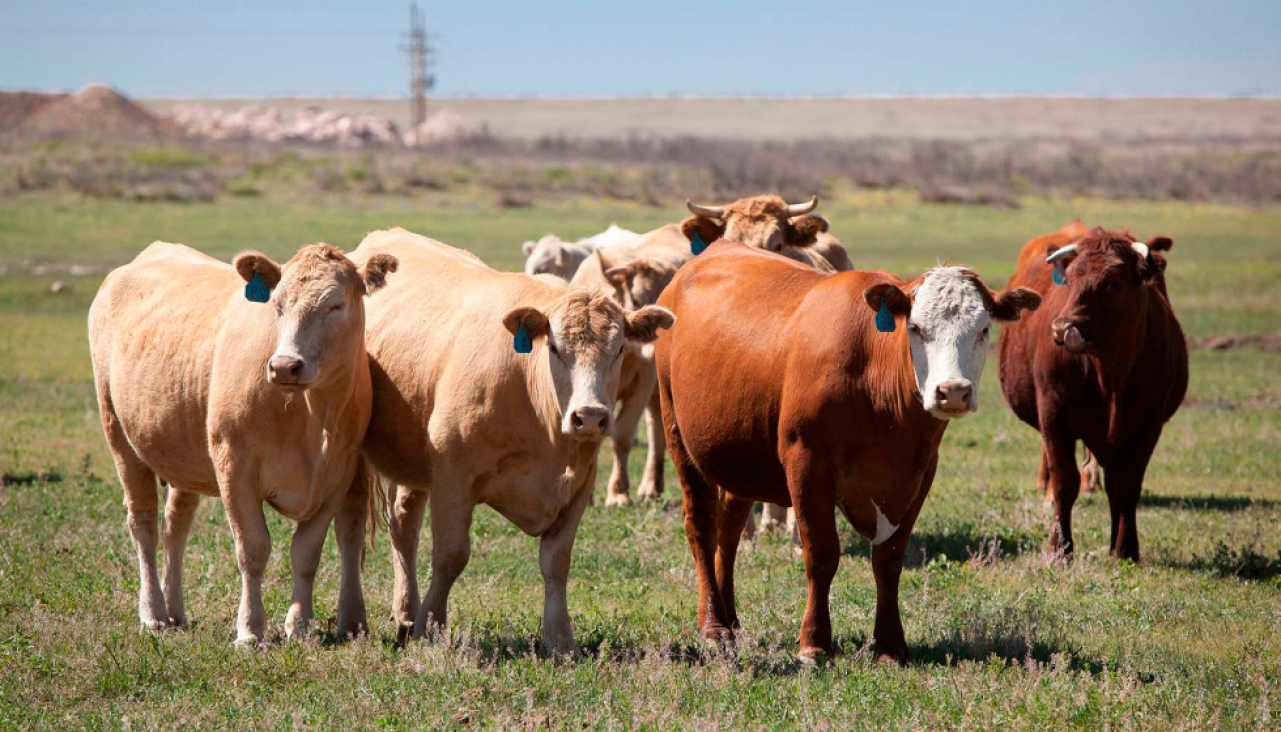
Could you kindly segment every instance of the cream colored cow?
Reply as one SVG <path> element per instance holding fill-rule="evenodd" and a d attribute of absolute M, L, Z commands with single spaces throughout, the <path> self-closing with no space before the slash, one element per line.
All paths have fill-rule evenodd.
<path fill-rule="evenodd" d="M 570 286 L 558 277 L 495 272 L 471 254 L 397 228 L 369 234 L 352 256 L 357 263 L 382 255 L 394 255 L 401 263 L 398 277 L 369 302 L 366 335 L 373 379 L 374 413 L 365 441 L 365 454 L 378 471 L 396 484 L 390 526 L 395 562 L 394 618 L 402 635 L 422 636 L 430 626 L 445 625 L 448 593 L 470 558 L 470 524 L 476 504 L 490 505 L 528 535 L 540 537 L 539 562 L 545 585 L 542 643 L 553 653 L 572 653 L 575 648 L 565 599 L 574 534 L 594 486 L 599 443 L 609 432 L 626 342 L 650 342 L 675 321 L 668 310 L 651 305 L 630 313 L 605 296 Z M 431 583 L 420 604 L 417 586 L 416 554 L 426 503 L 431 502 Z M 512 346 L 527 335 L 532 353 L 518 353 Z"/>
<path fill-rule="evenodd" d="M 271 550 L 263 503 L 298 522 L 291 548 L 293 594 L 284 629 L 291 636 L 306 632 L 311 620 L 314 579 L 328 527 L 333 519 L 343 565 L 336 627 L 341 638 L 364 631 L 367 626 L 360 576 L 368 495 L 359 451 L 370 414 L 370 379 L 364 347 L 364 296 L 380 287 L 397 262 L 389 256 L 371 259 L 359 271 L 338 249 L 322 244 L 304 247 L 283 268 L 260 253 L 238 254 L 232 267 L 182 245 L 157 242 L 105 279 L 89 312 L 89 339 L 103 429 L 125 491 L 129 527 L 136 549 L 140 575 L 139 618 L 147 628 L 187 625 L 182 592 L 182 557 L 200 494 L 221 497 L 234 538 L 243 585 L 237 623 L 237 644 L 251 645 L 266 641 L 266 623 L 260 588 Z M 168 485 L 164 527 L 165 579 L 160 583 L 156 562 L 158 503 L 157 476 Z M 246 297 L 246 280 L 270 289 L 270 302 L 251 302 Z"/>
<path fill-rule="evenodd" d="M 677 225 L 671 224 L 641 235 L 631 241 L 599 249 L 587 257 L 572 279 L 571 284 L 603 291 L 628 310 L 653 304 L 679 268 L 693 257 L 689 243 Z M 662 493 L 665 445 L 656 386 L 657 380 L 652 344 L 629 344 L 624 356 L 618 394 L 619 408 L 612 437 L 614 462 L 607 490 L 606 506 L 628 505 L 630 483 L 627 471 L 628 460 L 642 412 L 646 412 L 648 449 L 642 480 L 637 492 L 637 499 L 657 499 Z"/>

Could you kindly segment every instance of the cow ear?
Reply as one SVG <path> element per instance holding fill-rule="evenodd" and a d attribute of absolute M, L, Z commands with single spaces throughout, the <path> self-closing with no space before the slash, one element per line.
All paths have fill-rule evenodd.
<path fill-rule="evenodd" d="M 548 334 L 549 324 L 547 317 L 538 309 L 531 307 L 522 307 L 511 310 L 503 319 L 503 325 L 514 336 L 523 326 L 530 337 L 535 337 Z"/>
<path fill-rule="evenodd" d="M 383 253 L 371 257 L 360 271 L 367 295 L 373 293 L 385 285 L 387 275 L 398 270 L 398 259 L 392 255 Z"/>
<path fill-rule="evenodd" d="M 787 245 L 804 247 L 815 243 L 818 234 L 828 231 L 829 225 L 825 217 L 814 215 L 806 215 L 788 222 L 785 229 L 786 235 L 786 241 Z"/>
<path fill-rule="evenodd" d="M 1150 252 L 1167 251 L 1171 250 L 1173 246 L 1173 241 L 1171 237 L 1162 235 L 1158 235 L 1149 240 L 1146 244 Z"/>
<path fill-rule="evenodd" d="M 565 261 L 564 249 L 557 245 L 553 258 L 554 265 L 558 268 L 564 267 Z"/>
<path fill-rule="evenodd" d="M 281 269 L 279 265 L 265 255 L 254 251 L 249 251 L 237 255 L 233 261 L 233 265 L 239 275 L 247 282 L 253 279 L 256 273 L 269 290 L 274 290 L 281 278 Z"/>
<path fill-rule="evenodd" d="M 705 244 L 710 244 L 722 238 L 725 230 L 725 225 L 717 220 L 700 216 L 694 216 L 684 220 L 681 225 L 681 230 L 687 240 L 692 241 L 696 233 Z"/>
<path fill-rule="evenodd" d="M 869 307 L 875 311 L 879 311 L 883 301 L 891 314 L 897 317 L 910 315 L 911 309 L 911 300 L 898 286 L 888 283 L 880 283 L 865 290 L 864 296 Z"/>
<path fill-rule="evenodd" d="M 522 245 L 522 250 L 523 254 L 527 257 L 531 255 L 536 247 L 536 243 L 532 240 L 526 240 Z"/>
<path fill-rule="evenodd" d="M 1018 287 L 1006 291 L 994 297 L 990 315 L 996 321 L 1011 322 L 1019 320 L 1021 310 L 1035 311 L 1041 303 L 1042 299 L 1040 294 L 1028 288 Z"/>
<path fill-rule="evenodd" d="M 642 343 L 649 343 L 657 339 L 659 329 L 670 329 L 676 321 L 674 314 L 668 309 L 655 305 L 647 305 L 636 311 L 626 313 L 625 335 L 628 340 L 636 341 Z"/>

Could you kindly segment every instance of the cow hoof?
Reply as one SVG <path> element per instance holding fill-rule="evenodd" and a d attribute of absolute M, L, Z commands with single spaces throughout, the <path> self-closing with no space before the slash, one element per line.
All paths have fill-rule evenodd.
<path fill-rule="evenodd" d="M 363 615 L 355 620 L 339 619 L 337 626 L 337 634 L 336 636 L 339 641 L 347 641 L 368 636 L 368 624 L 366 619 Z"/>
<path fill-rule="evenodd" d="M 804 648 L 798 653 L 797 659 L 802 666 L 811 667 L 821 667 L 831 664 L 831 654 L 822 648 L 812 647 Z"/>
<path fill-rule="evenodd" d="M 714 642 L 720 644 L 725 644 L 732 643 L 734 639 L 734 633 L 732 629 L 727 626 L 711 626 L 702 630 L 701 635 L 705 640 Z"/>
<path fill-rule="evenodd" d="M 612 492 L 607 495 L 605 503 L 605 507 L 623 507 L 631 505 L 631 498 L 625 493 L 616 494 Z"/>
<path fill-rule="evenodd" d="M 239 636 L 234 642 L 233 646 L 237 649 L 244 650 L 253 650 L 264 646 L 265 644 L 258 636 L 254 635 Z"/>
<path fill-rule="evenodd" d="M 640 501 L 660 501 L 661 495 L 651 483 L 643 482 L 637 491 L 637 499 Z"/>
<path fill-rule="evenodd" d="M 886 652 L 877 654 L 877 663 L 887 665 L 896 665 L 901 666 L 906 665 L 908 659 L 908 655 L 906 651 L 900 652 Z"/>
<path fill-rule="evenodd" d="M 169 626 L 168 620 L 150 619 L 142 619 L 140 622 L 140 629 L 147 632 L 157 633 L 166 630 Z"/>

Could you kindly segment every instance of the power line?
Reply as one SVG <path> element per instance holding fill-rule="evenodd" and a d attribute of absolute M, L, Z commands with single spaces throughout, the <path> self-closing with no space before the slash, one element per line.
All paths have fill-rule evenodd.
<path fill-rule="evenodd" d="M 410 129 L 415 130 L 425 121 L 427 116 L 426 97 L 427 91 L 434 86 L 435 80 L 434 76 L 428 73 L 429 67 L 434 64 L 434 49 L 428 44 L 428 38 L 416 1 L 410 8 L 410 29 L 407 35 L 407 42 L 400 47 L 406 53 L 409 62 L 411 107 L 410 114 Z"/>

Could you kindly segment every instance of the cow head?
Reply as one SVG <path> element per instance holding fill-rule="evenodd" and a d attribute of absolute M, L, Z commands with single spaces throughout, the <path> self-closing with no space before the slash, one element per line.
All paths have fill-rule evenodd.
<path fill-rule="evenodd" d="M 675 275 L 679 264 L 658 258 L 641 257 L 616 265 L 610 263 L 604 250 L 597 250 L 602 276 L 612 287 L 615 293 L 615 300 L 628 309 L 656 303 L 658 298 Z"/>
<path fill-rule="evenodd" d="M 575 288 L 544 308 L 518 307 L 504 316 L 503 325 L 514 335 L 523 327 L 541 348 L 535 348 L 532 356 L 545 361 L 550 377 L 550 385 L 562 434 L 578 440 L 600 439 L 612 431 L 612 407 L 616 400 L 623 351 L 627 341 L 649 343 L 656 339 L 660 328 L 669 328 L 675 323 L 675 316 L 667 309 L 651 305 L 629 312 L 605 295 Z"/>
<path fill-rule="evenodd" d="M 682 231 L 691 242 L 695 233 L 707 244 L 720 239 L 742 243 L 746 245 L 779 253 L 783 252 L 785 246 L 804 247 L 815 243 L 818 234 L 828 230 L 828 222 L 820 216 L 809 215 L 818 205 L 817 195 L 807 203 L 788 204 L 778 196 L 758 196 L 741 199 L 725 206 L 703 206 L 687 201 L 686 205 L 695 216 L 682 222 Z"/>
<path fill-rule="evenodd" d="M 272 292 L 268 307 L 274 307 L 277 336 L 276 346 L 267 363 L 267 378 L 272 384 L 291 389 L 305 388 L 325 382 L 327 376 L 345 374 L 363 356 L 364 318 L 363 297 L 382 287 L 388 274 L 397 270 L 397 258 L 387 254 L 374 255 L 360 270 L 337 249 L 326 244 L 317 244 L 303 248 L 282 267 L 260 252 L 245 252 L 234 259 L 235 270 L 247 282 L 257 274 Z"/>
<path fill-rule="evenodd" d="M 1097 226 L 1085 238 L 1061 248 L 1047 247 L 1047 263 L 1053 266 L 1068 289 L 1066 303 L 1051 325 L 1051 332 L 1055 342 L 1074 354 L 1114 354 L 1128 352 L 1141 335 L 1147 288 L 1153 285 L 1163 290 L 1164 257 L 1154 252 L 1171 249 L 1173 242 L 1169 237 L 1157 237 L 1147 244 L 1133 240 L 1127 232 L 1111 232 Z"/>
<path fill-rule="evenodd" d="M 544 274 L 552 274 L 567 279 L 572 275 L 590 251 L 589 246 L 565 242 L 554 234 L 548 234 L 536 241 L 526 241 L 522 246 L 522 250 L 526 257 L 525 273 L 529 275 Z"/>
<path fill-rule="evenodd" d="M 875 311 L 883 305 L 896 317 L 905 319 L 916 386 L 925 409 L 937 418 L 948 419 L 962 417 L 978 409 L 978 386 L 985 362 L 992 321 L 1018 321 L 1021 309 L 1036 310 L 1042 297 L 1028 288 L 1016 288 L 1000 293 L 991 292 L 976 273 L 963 267 L 940 267 L 926 271 L 907 293 L 894 284 L 882 282 L 864 291 L 865 302 Z"/>

